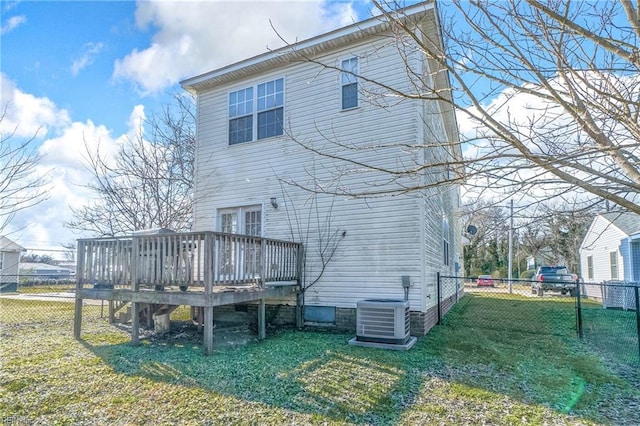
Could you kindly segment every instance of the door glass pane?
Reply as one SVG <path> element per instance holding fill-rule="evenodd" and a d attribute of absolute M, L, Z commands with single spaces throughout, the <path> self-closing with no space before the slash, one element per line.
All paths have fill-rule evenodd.
<path fill-rule="evenodd" d="M 228 233 L 237 233 L 237 213 L 222 213 L 221 216 L 221 224 L 220 228 L 221 232 Z"/>
<path fill-rule="evenodd" d="M 260 236 L 261 234 L 261 211 L 249 211 L 245 213 L 245 235 Z"/>

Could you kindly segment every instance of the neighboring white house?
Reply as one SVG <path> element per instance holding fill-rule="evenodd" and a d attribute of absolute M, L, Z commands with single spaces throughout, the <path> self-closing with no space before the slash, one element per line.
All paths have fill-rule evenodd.
<path fill-rule="evenodd" d="M 6 237 L 0 235 L 0 291 L 16 291 L 18 281 L 20 258 L 21 252 L 23 252 L 24 248 Z"/>
<path fill-rule="evenodd" d="M 356 303 L 365 298 L 408 299 L 410 303 L 412 334 L 424 334 L 435 324 L 437 299 L 437 274 L 456 275 L 459 269 L 462 234 L 458 220 L 459 188 L 451 184 L 393 196 L 362 199 L 340 195 L 329 195 L 326 191 L 399 189 L 401 185 L 425 186 L 437 180 L 433 171 L 391 182 L 390 175 L 373 171 L 354 171 L 354 165 L 323 156 L 317 152 L 347 156 L 353 160 L 393 168 L 446 162 L 460 157 L 458 131 L 454 113 L 447 104 L 436 100 L 401 100 L 368 80 L 414 92 L 411 72 L 433 76 L 434 84 L 446 91 L 449 87 L 447 74 L 425 59 L 408 39 L 400 44 L 382 18 L 373 18 L 185 80 L 181 86 L 197 96 L 197 142 L 194 219 L 194 231 L 212 230 L 303 242 L 305 248 L 304 315 L 307 322 L 332 324 L 346 328 L 354 328 Z M 441 42 L 437 12 L 433 3 L 424 3 L 405 9 L 407 21 L 436 43 Z M 455 287 L 448 286 L 441 291 L 447 310 L 456 299 Z M 277 310 L 294 305 L 294 300 L 269 301 Z M 453 174 L 452 168 L 442 166 L 439 174 Z M 299 186 L 320 189 L 315 195 Z M 216 307 L 216 315 L 225 310 Z M 405 295 L 404 283 L 410 285 Z"/>
<path fill-rule="evenodd" d="M 590 226 L 580 247 L 580 256 L 582 279 L 586 282 L 600 282 L 612 280 L 640 281 L 640 216 L 631 212 L 608 212 L 597 215 Z"/>

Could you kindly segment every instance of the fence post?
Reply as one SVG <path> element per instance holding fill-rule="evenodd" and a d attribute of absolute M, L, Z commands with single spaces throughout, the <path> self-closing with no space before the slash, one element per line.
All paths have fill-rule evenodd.
<path fill-rule="evenodd" d="M 581 302 L 581 298 L 580 281 L 576 281 L 576 323 L 578 336 L 581 340 L 584 336 L 583 331 L 582 317 Z"/>
<path fill-rule="evenodd" d="M 636 322 L 636 328 L 637 332 L 639 360 L 640 360 L 640 309 L 639 288 L 637 284 L 637 282 L 635 288 L 634 286 L 635 294 L 635 300 Z"/>
<path fill-rule="evenodd" d="M 437 324 L 440 325 L 441 323 L 441 276 L 440 272 L 437 272 Z"/>

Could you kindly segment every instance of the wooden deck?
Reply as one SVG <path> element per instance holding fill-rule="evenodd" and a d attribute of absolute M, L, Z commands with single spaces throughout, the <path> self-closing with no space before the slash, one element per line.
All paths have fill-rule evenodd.
<path fill-rule="evenodd" d="M 140 312 L 141 306 L 155 306 L 170 312 L 172 306 L 187 305 L 201 310 L 204 330 L 204 353 L 211 354 L 213 346 L 213 308 L 217 306 L 259 301 L 258 318 L 259 337 L 264 339 L 265 321 L 265 300 L 289 296 L 297 292 L 300 284 L 301 258 L 301 244 L 252 236 L 209 232 L 194 233 L 163 233 L 135 235 L 126 237 L 78 240 L 78 262 L 74 330 L 74 336 L 79 339 L 81 335 L 83 299 L 98 299 L 110 301 L 110 307 L 129 304 L 132 312 Z M 131 316 L 132 328 L 132 344 L 139 344 L 140 315 L 135 314 Z M 113 307 L 109 316 L 113 317 Z"/>

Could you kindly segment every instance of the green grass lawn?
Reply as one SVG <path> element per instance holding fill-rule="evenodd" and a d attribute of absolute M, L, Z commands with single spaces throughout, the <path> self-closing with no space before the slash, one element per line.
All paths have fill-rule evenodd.
<path fill-rule="evenodd" d="M 348 346 L 349 334 L 285 330 L 271 334 L 261 343 L 252 338 L 242 345 L 219 344 L 211 357 L 202 356 L 201 340 L 175 334 L 163 339 L 146 340 L 138 347 L 129 346 L 129 335 L 99 319 L 99 307 L 85 307 L 82 342 L 72 339 L 73 304 L 0 299 L 0 386 L 0 418 L 12 417 L 41 424 L 495 424 L 639 424 L 640 382 L 637 374 L 621 374 L 622 365 L 611 364 L 576 338 L 571 323 L 574 308 L 562 301 L 467 295 L 452 309 L 441 326 L 437 326 L 408 353 Z"/>

